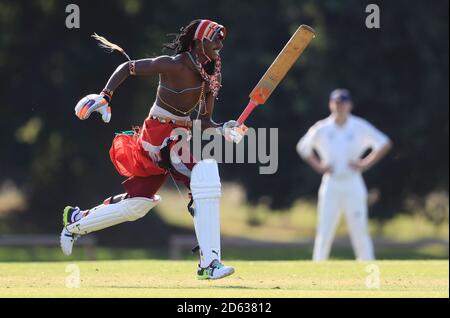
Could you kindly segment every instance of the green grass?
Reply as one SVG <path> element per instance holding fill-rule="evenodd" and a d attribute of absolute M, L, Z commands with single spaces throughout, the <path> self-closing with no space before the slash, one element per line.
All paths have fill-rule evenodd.
<path fill-rule="evenodd" d="M 308 261 L 230 261 L 226 263 L 236 268 L 236 274 L 224 279 L 215 281 L 198 281 L 195 276 L 196 261 L 175 261 L 147 260 L 143 261 L 103 261 L 70 263 L 66 262 L 26 263 L 0 263 L 0 297 L 192 297 L 306 297 L 449 297 L 449 261 L 378 261 L 374 263 L 379 269 L 379 288 L 369 288 L 367 282 L 377 282 L 372 279 L 375 274 L 370 264 L 350 261 L 333 261 L 316 264 Z M 65 284 L 72 277 L 74 272 L 67 272 L 69 263 L 78 266 L 80 275 L 80 288 L 67 288 Z"/>

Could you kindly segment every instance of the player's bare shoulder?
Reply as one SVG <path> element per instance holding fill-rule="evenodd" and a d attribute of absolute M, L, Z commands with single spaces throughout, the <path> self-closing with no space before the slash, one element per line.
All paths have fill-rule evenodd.
<path fill-rule="evenodd" d="M 185 68 L 184 63 L 180 57 L 180 55 L 171 56 L 167 55 L 162 55 L 155 58 L 155 62 L 157 62 L 165 66 L 168 72 L 176 74 L 181 71 Z"/>
<path fill-rule="evenodd" d="M 186 71 L 196 71 L 189 58 L 186 53 L 182 53 L 172 56 L 173 62 L 174 63 L 177 65 L 177 71 L 181 72 Z"/>

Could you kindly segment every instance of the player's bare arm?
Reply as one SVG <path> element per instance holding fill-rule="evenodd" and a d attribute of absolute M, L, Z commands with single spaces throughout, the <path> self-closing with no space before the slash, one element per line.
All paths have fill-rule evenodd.
<path fill-rule="evenodd" d="M 180 68 L 178 64 L 174 61 L 172 57 L 168 56 L 160 56 L 155 58 L 150 58 L 131 61 L 126 62 L 119 65 L 110 78 L 107 83 L 104 90 L 114 92 L 120 85 L 123 82 L 131 75 L 143 76 L 156 75 L 162 73 L 174 73 Z"/>

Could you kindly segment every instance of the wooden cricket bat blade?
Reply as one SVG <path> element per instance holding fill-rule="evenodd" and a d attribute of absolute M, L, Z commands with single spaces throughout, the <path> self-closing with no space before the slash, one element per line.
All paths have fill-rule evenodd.
<path fill-rule="evenodd" d="M 295 62 L 316 35 L 314 29 L 306 25 L 301 25 L 290 39 L 249 95 L 250 99 L 249 103 L 237 120 L 241 125 L 256 107 L 258 105 L 264 104 Z"/>
<path fill-rule="evenodd" d="M 294 34 L 276 58 L 269 68 L 249 95 L 250 99 L 259 104 L 264 104 L 287 73 L 315 36 L 315 32 L 314 29 L 306 25 L 301 25 Z"/>

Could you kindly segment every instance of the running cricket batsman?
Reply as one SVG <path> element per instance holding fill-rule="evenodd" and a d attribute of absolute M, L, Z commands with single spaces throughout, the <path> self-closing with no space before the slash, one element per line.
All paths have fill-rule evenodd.
<path fill-rule="evenodd" d="M 309 129 L 307 133 L 297 144 L 297 150 L 301 157 L 307 161 L 316 172 L 323 175 L 319 191 L 318 210 L 318 222 L 313 254 L 313 261 L 320 261 L 328 259 L 335 232 L 342 211 L 344 211 L 350 232 L 350 237 L 357 259 L 367 261 L 374 260 L 373 245 L 368 230 L 367 189 L 361 174 L 369 169 L 386 155 L 392 146 L 388 137 L 365 120 L 351 114 L 353 106 L 351 95 L 347 89 L 336 89 L 330 95 L 329 106 L 331 113 L 329 117 L 319 121 Z M 361 160 L 363 154 L 370 148 L 372 152 Z"/>
<path fill-rule="evenodd" d="M 80 100 L 75 109 L 76 116 L 83 121 L 94 112 L 99 112 L 104 122 L 108 123 L 111 118 L 110 104 L 115 90 L 130 76 L 148 76 L 159 75 L 159 84 L 153 105 L 141 128 L 130 134 L 119 134 L 114 138 L 110 152 L 110 157 L 119 174 L 128 178 L 122 183 L 126 192 L 106 199 L 103 203 L 91 209 L 82 210 L 78 207 L 65 207 L 63 217 L 64 226 L 60 238 L 62 251 L 67 255 L 71 254 L 74 242 L 80 235 L 84 235 L 128 221 L 134 221 L 144 216 L 162 200 L 156 193 L 170 174 L 176 180 L 183 183 L 190 189 L 195 208 L 193 212 L 194 226 L 200 250 L 200 261 L 197 272 L 198 279 L 217 279 L 233 274 L 235 269 L 223 265 L 221 261 L 219 207 L 219 202 L 221 195 L 221 186 L 217 162 L 211 159 L 196 162 L 191 155 L 189 160 L 182 159 L 178 150 L 184 147 L 174 147 L 181 140 L 173 133 L 174 129 L 184 129 L 189 130 L 193 127 L 190 115 L 196 112 L 197 119 L 201 120 L 202 129 L 213 127 L 223 133 L 228 140 L 235 141 L 240 136 L 236 131 L 240 126 L 237 122 L 231 120 L 222 125 L 214 122 L 212 116 L 215 101 L 221 86 L 221 61 L 219 53 L 222 48 L 226 33 L 225 27 L 211 20 L 194 20 L 180 30 L 173 41 L 163 46 L 174 51 L 175 55 L 136 60 L 131 60 L 122 48 L 100 36 L 94 35 L 102 47 L 119 51 L 127 57 L 129 61 L 120 65 L 111 76 L 100 94 L 91 94 Z"/>

